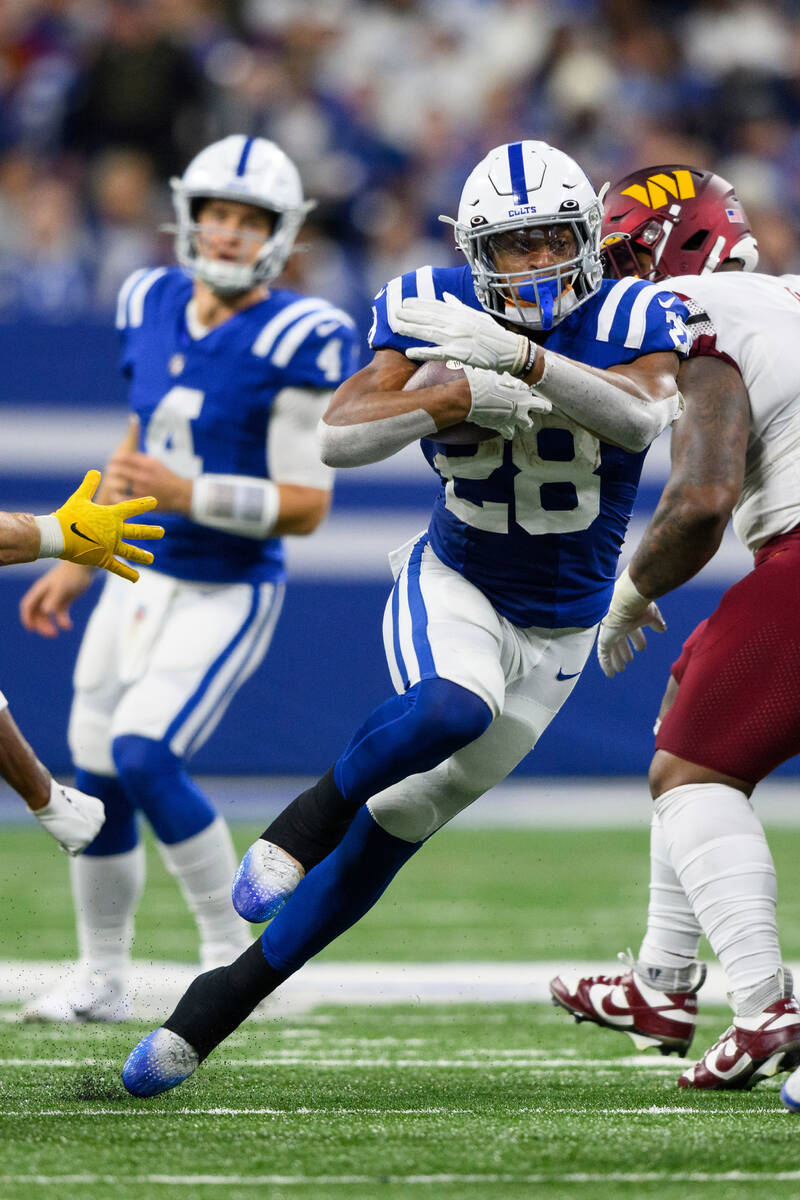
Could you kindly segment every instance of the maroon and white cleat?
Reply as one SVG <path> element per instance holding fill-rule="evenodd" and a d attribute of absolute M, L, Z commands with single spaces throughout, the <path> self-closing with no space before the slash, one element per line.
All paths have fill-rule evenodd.
<path fill-rule="evenodd" d="M 736 1017 L 733 1023 L 697 1063 L 679 1077 L 678 1086 L 700 1089 L 749 1089 L 763 1079 L 781 1072 L 792 1070 L 800 1064 L 800 1006 L 795 996 L 776 1001 L 754 1017 Z"/>
<path fill-rule="evenodd" d="M 570 1012 L 578 1022 L 590 1021 L 604 1027 L 628 1034 L 638 1050 L 656 1046 L 664 1056 L 674 1052 L 685 1056 L 693 1038 L 697 1012 L 697 992 L 705 978 L 705 966 L 698 963 L 696 977 L 689 992 L 667 993 L 650 988 L 632 969 L 613 977 L 601 975 L 585 977 L 556 976 L 549 984 L 554 1003 Z"/>

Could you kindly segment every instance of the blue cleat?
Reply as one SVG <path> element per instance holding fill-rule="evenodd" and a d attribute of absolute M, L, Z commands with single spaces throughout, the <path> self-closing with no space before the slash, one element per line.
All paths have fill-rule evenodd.
<path fill-rule="evenodd" d="M 128 1092 L 136 1097 L 147 1098 L 156 1096 L 182 1083 L 193 1074 L 199 1064 L 199 1055 L 181 1036 L 160 1026 L 141 1040 L 128 1056 L 122 1071 L 122 1081 Z"/>
<path fill-rule="evenodd" d="M 259 839 L 246 852 L 234 878 L 232 890 L 232 902 L 237 913 L 246 920 L 253 923 L 263 923 L 271 919 L 284 905 L 302 878 L 302 870 L 296 862 L 279 847 L 263 839 Z"/>
<path fill-rule="evenodd" d="M 800 1067 L 790 1075 L 781 1088 L 780 1097 L 783 1103 L 790 1111 L 800 1114 Z"/>

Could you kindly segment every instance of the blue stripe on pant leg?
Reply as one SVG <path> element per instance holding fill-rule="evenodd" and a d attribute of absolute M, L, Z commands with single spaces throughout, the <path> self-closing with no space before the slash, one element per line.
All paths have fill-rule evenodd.
<path fill-rule="evenodd" d="M 402 653 L 399 635 L 399 599 L 400 583 L 402 576 L 402 571 L 394 585 L 391 599 L 392 609 L 392 624 L 393 646 L 397 670 L 404 689 L 409 688 L 409 674 Z"/>
<path fill-rule="evenodd" d="M 270 604 L 260 619 L 253 635 L 251 653 L 246 656 L 230 682 L 226 686 L 217 702 L 190 739 L 183 753 L 186 758 L 191 757 L 213 731 L 222 716 L 220 709 L 224 710 L 232 696 L 239 687 L 250 666 L 252 654 L 256 649 L 265 630 L 272 620 L 274 612 L 276 623 L 280 614 L 285 590 L 283 586 L 269 584 L 273 589 Z"/>
<path fill-rule="evenodd" d="M 216 675 L 243 639 L 255 619 L 258 608 L 259 592 L 257 587 L 253 585 L 250 610 L 244 622 L 231 640 L 207 670 L 198 687 L 185 703 L 168 727 L 162 740 L 169 744 L 201 700 L 212 683 Z"/>
<path fill-rule="evenodd" d="M 421 589 L 420 576 L 423 555 L 429 541 L 427 533 L 415 545 L 410 556 L 407 569 L 408 589 L 408 602 L 411 615 L 412 639 L 419 666 L 420 679 L 437 675 L 427 633 L 428 617 Z"/>

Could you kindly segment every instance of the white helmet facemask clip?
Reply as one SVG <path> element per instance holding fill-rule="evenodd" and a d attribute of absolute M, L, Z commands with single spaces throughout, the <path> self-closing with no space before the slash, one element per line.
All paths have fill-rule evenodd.
<path fill-rule="evenodd" d="M 454 226 L 456 245 L 465 254 L 472 272 L 476 294 L 483 307 L 496 317 L 537 330 L 549 330 L 598 290 L 603 276 L 599 249 L 602 204 L 582 170 L 571 158 L 545 143 L 529 141 L 497 147 L 474 169 L 463 189 L 457 220 L 439 218 Z M 510 271 L 498 269 L 496 256 L 501 248 L 523 258 L 537 239 L 546 244 L 565 244 L 569 255 L 547 266 Z"/>
<path fill-rule="evenodd" d="M 232 135 L 205 148 L 188 166 L 182 177 L 170 180 L 177 221 L 174 227 L 176 258 L 185 269 L 220 295 L 238 294 L 270 281 L 280 274 L 291 252 L 297 235 L 307 213 L 315 206 L 315 202 L 304 200 L 300 178 L 295 166 L 279 147 L 266 139 Z M 253 261 L 223 261 L 204 256 L 201 249 L 203 234 L 213 233 L 213 227 L 202 225 L 196 220 L 199 203 L 212 199 L 221 199 L 256 206 L 273 215 L 274 223 Z M 242 240 L 245 244 L 253 235 L 243 234 Z"/>

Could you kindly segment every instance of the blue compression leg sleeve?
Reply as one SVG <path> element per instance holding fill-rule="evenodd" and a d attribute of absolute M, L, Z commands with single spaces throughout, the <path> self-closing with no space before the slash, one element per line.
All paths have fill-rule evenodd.
<path fill-rule="evenodd" d="M 370 797 L 409 775 L 425 772 L 480 736 L 492 721 L 492 714 L 487 704 L 477 695 L 458 684 L 437 677 L 423 680 L 402 695 L 393 697 L 377 708 L 360 728 L 334 766 L 334 782 L 342 795 L 357 808 Z"/>
<path fill-rule="evenodd" d="M 145 813 L 160 841 L 168 845 L 186 840 L 202 831 L 216 819 L 216 812 L 206 796 L 190 777 L 182 760 L 172 753 L 165 743 L 135 735 L 122 735 L 113 740 L 112 752 L 122 785 L 130 801 Z"/>
<path fill-rule="evenodd" d="M 105 821 L 98 835 L 83 853 L 89 856 L 107 856 L 120 854 L 131 850 L 138 844 L 138 834 L 134 807 L 130 802 L 119 779 L 113 776 L 100 775 L 77 767 L 75 785 L 81 791 L 99 798 L 105 806 Z"/>

